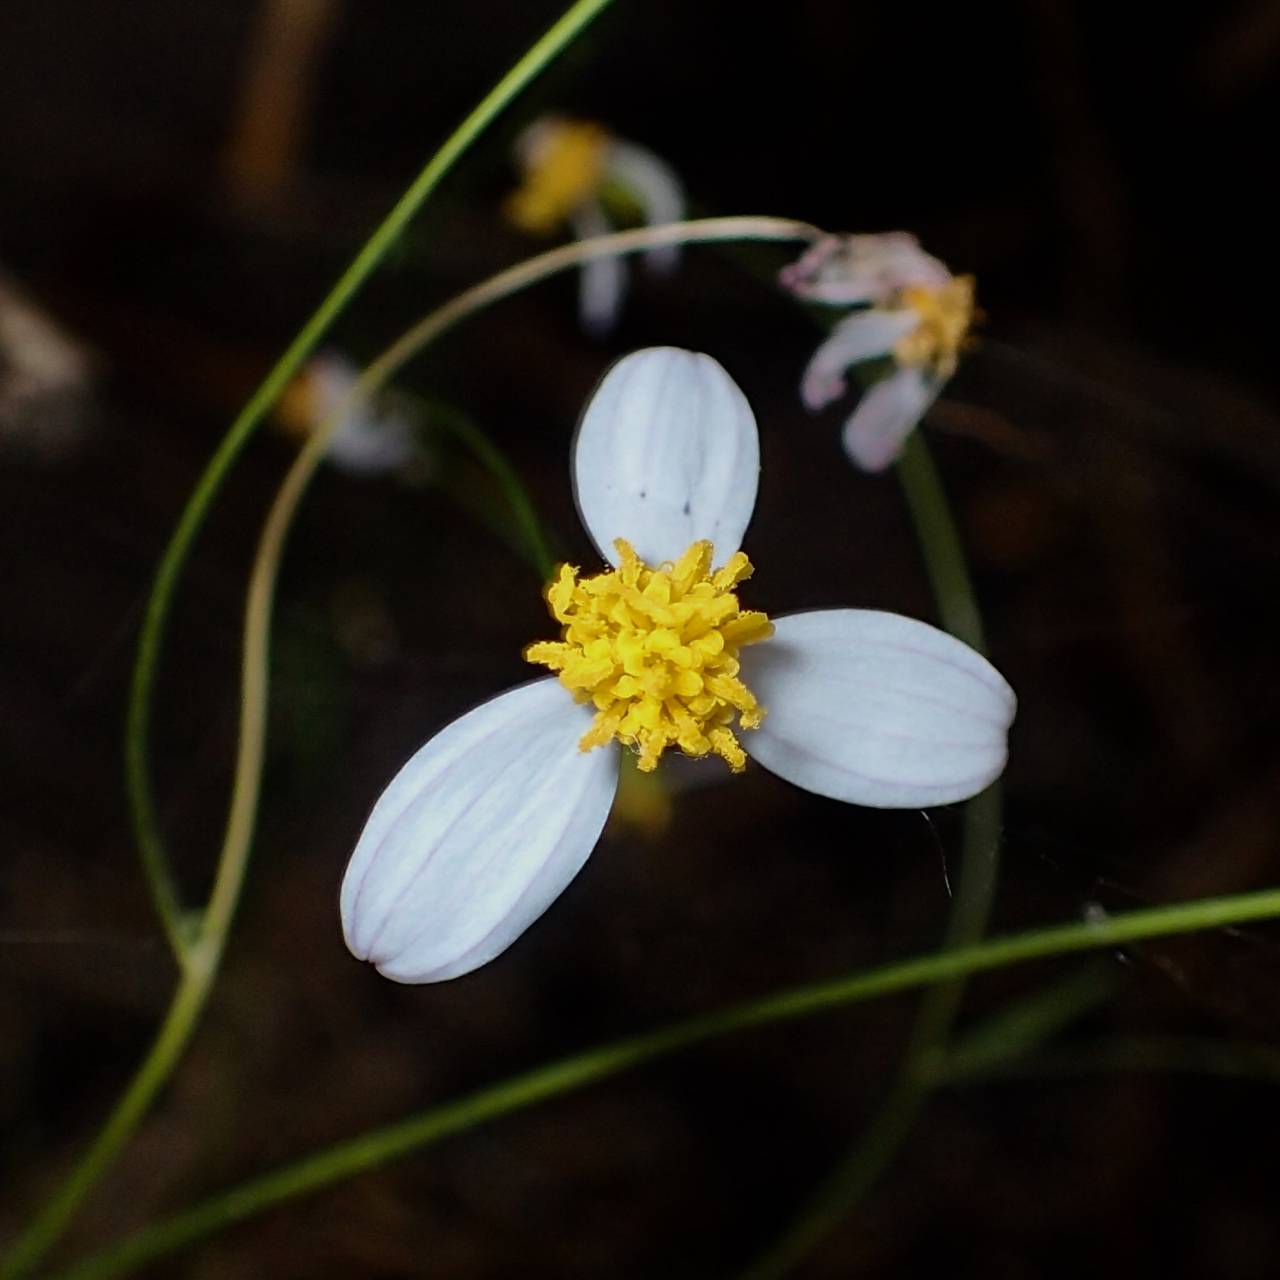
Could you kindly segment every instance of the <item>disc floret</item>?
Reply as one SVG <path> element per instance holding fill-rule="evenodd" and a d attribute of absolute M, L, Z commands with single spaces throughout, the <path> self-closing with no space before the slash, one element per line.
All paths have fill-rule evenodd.
<path fill-rule="evenodd" d="M 538 122 L 523 138 L 521 149 L 525 172 L 524 184 L 507 201 L 507 214 L 518 227 L 535 234 L 549 234 L 585 202 L 594 198 L 605 183 L 610 141 L 609 133 L 599 124 L 556 117 Z"/>
<path fill-rule="evenodd" d="M 953 278 L 942 286 L 914 285 L 901 290 L 901 303 L 915 311 L 918 318 L 918 326 L 895 344 L 894 355 L 900 366 L 926 367 L 942 377 L 951 377 L 957 366 L 959 353 L 964 345 L 974 317 L 974 276 L 964 275 Z"/>
<path fill-rule="evenodd" d="M 551 614 L 563 625 L 562 640 L 534 643 L 525 650 L 526 661 L 551 668 L 579 703 L 592 703 L 597 711 L 591 727 L 578 744 L 586 752 L 615 739 L 636 750 L 641 771 L 652 771 L 667 748 L 674 746 L 691 756 L 720 755 L 736 773 L 745 768 L 745 754 L 733 730 L 758 728 L 765 712 L 739 677 L 739 648 L 768 639 L 775 628 L 763 612 L 742 610 L 733 588 L 754 573 L 749 559 L 740 550 L 713 574 L 711 541 L 695 541 L 678 560 L 649 568 L 625 539 L 613 541 L 620 562 L 614 570 L 581 580 L 577 568 L 563 564 L 545 592 Z"/>

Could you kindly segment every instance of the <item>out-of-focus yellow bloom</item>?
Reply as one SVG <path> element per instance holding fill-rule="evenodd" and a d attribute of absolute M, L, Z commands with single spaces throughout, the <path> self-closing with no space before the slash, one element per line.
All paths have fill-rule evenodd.
<path fill-rule="evenodd" d="M 850 459 L 863 470 L 881 471 L 899 456 L 906 439 L 955 371 L 974 317 L 974 277 L 953 275 L 942 262 L 924 252 L 915 237 L 902 231 L 877 235 L 825 236 L 780 274 L 783 286 L 808 301 L 858 308 L 837 323 L 812 357 L 801 381 L 801 398 L 815 412 L 845 394 L 847 368 L 860 362 L 890 357 L 897 368 L 869 388 L 844 426 L 843 441 Z"/>
<path fill-rule="evenodd" d="M 647 225 L 658 225 L 680 220 L 686 206 L 681 183 L 672 169 L 650 150 L 614 136 L 598 123 L 554 115 L 535 120 L 517 139 L 514 152 L 524 180 L 504 205 L 508 218 L 517 226 L 531 234 L 548 235 L 567 225 L 578 240 L 606 235 L 615 228 L 606 210 L 620 196 L 636 207 Z M 583 327 L 594 336 L 605 336 L 614 326 L 627 286 L 627 267 L 622 257 L 598 258 L 582 266 L 579 307 Z M 652 250 L 644 256 L 649 267 L 665 273 L 678 263 L 679 248 L 670 246 Z"/>
<path fill-rule="evenodd" d="M 520 154 L 524 171 L 524 183 L 507 201 L 506 212 L 515 225 L 533 234 L 549 235 L 571 218 L 582 204 L 599 196 L 606 180 L 609 134 L 596 123 L 559 119 L 541 122 L 525 134 Z"/>
<path fill-rule="evenodd" d="M 893 353 L 898 365 L 929 369 L 936 377 L 949 378 L 957 367 L 959 354 L 968 336 L 974 313 L 974 276 L 966 275 L 952 279 L 940 287 L 912 286 L 901 291 L 901 305 L 914 311 L 917 318 L 917 326 L 894 344 Z"/>

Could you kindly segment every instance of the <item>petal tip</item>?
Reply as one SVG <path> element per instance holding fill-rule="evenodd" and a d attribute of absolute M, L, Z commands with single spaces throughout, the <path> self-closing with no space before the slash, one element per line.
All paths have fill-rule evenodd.
<path fill-rule="evenodd" d="M 568 696 L 558 680 L 551 676 L 519 687 L 481 705 L 437 734 L 408 761 L 374 806 L 344 876 L 339 906 L 344 937 L 351 953 L 397 983 L 430 983 L 467 973 L 499 955 L 539 917 L 583 866 L 603 827 L 617 783 L 617 756 L 604 753 L 583 755 L 576 745 L 591 716 Z"/>

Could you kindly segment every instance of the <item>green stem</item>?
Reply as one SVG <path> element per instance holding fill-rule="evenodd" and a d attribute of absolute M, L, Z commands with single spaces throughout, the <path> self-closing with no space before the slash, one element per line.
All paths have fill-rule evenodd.
<path fill-rule="evenodd" d="M 742 1274 L 741 1280 L 776 1280 L 794 1268 L 871 1190 L 906 1140 L 932 1089 L 932 1080 L 961 1007 L 966 983 L 957 979 L 932 988 L 924 995 L 902 1065 L 887 1095 L 859 1141 L 823 1181 L 778 1240 Z M 940 477 L 921 432 L 911 433 L 897 469 L 942 623 L 948 631 L 981 653 L 985 647 L 982 621 L 959 536 Z M 1001 792 L 997 782 L 965 806 L 960 872 L 943 944 L 948 949 L 978 942 L 987 929 L 997 886 L 1002 822 Z"/>
<path fill-rule="evenodd" d="M 145 874 L 169 942 L 183 972 L 158 1037 L 105 1124 L 70 1175 L 0 1263 L 0 1276 L 8 1280 L 28 1274 L 62 1233 L 79 1204 L 126 1143 L 182 1054 L 214 983 L 243 882 L 258 799 L 265 728 L 270 610 L 279 558 L 292 514 L 328 438 L 318 432 L 288 477 L 265 528 L 251 580 L 246 611 L 240 733 L 234 789 L 212 894 L 195 933 L 186 924 L 158 830 L 146 767 L 150 701 L 165 623 L 180 570 L 218 489 L 245 442 L 308 355 L 444 176 L 493 119 L 612 0 L 578 0 L 513 67 L 441 147 L 357 256 L 235 420 L 188 501 L 159 568 L 142 628 L 126 722 L 126 783 Z"/>
<path fill-rule="evenodd" d="M 983 623 L 965 561 L 958 529 L 954 521 L 938 471 L 922 434 L 917 429 L 909 437 L 896 470 L 912 519 L 935 599 L 945 629 L 980 653 L 986 653 Z"/>
<path fill-rule="evenodd" d="M 126 720 L 124 754 L 127 793 L 136 840 L 152 900 L 175 956 L 181 961 L 190 942 L 176 886 L 160 834 L 147 768 L 151 702 L 164 633 L 179 575 L 219 489 L 250 436 L 343 309 L 370 276 L 426 200 L 460 158 L 491 122 L 612 0 L 577 0 L 510 70 L 452 134 L 424 168 L 319 305 L 232 424 L 190 496 L 159 565 L 141 629 Z"/>
<path fill-rule="evenodd" d="M 62 1280 L 88 1280 L 119 1275 L 275 1205 L 321 1189 L 478 1124 L 595 1083 L 642 1064 L 726 1034 L 798 1018 L 900 992 L 1032 960 L 1280 917 L 1280 888 L 1161 907 L 1005 936 L 975 945 L 904 960 L 830 981 L 796 988 L 598 1048 L 534 1070 L 327 1149 L 213 1197 L 195 1207 L 145 1229 L 70 1268 Z"/>
<path fill-rule="evenodd" d="M 847 1215 L 848 1211 L 870 1191 L 910 1133 L 933 1089 L 965 1078 L 980 1077 L 984 1068 L 999 1073 L 1001 1060 L 1013 1054 L 1026 1053 L 1093 1006 L 1109 988 L 1093 965 L 999 1013 L 965 1037 L 962 1047 L 947 1052 L 945 1040 L 951 1023 L 942 1021 L 958 1001 L 930 1009 L 930 998 L 963 992 L 961 979 L 933 987 L 927 992 L 906 1061 L 881 1107 L 877 1110 L 856 1148 L 822 1185 L 779 1242 L 742 1274 L 742 1280 L 767 1280 L 796 1267 Z"/>
<path fill-rule="evenodd" d="M 197 964 L 187 964 L 166 1017 L 140 1067 L 85 1154 L 26 1232 L 18 1239 L 0 1264 L 0 1276 L 7 1280 L 27 1275 L 56 1241 L 82 1199 L 103 1174 L 119 1150 L 129 1138 L 185 1048 L 211 987 L 206 975 Z"/>
<path fill-rule="evenodd" d="M 215 979 L 246 871 L 259 795 L 266 723 L 270 615 L 283 544 L 297 508 L 337 426 L 363 402 L 372 397 L 414 354 L 468 316 L 557 272 L 605 254 L 638 252 L 657 244 L 739 238 L 806 239 L 814 233 L 807 224 L 771 218 L 728 218 L 636 230 L 558 248 L 507 270 L 454 298 L 404 334 L 362 373 L 351 391 L 307 442 L 288 473 L 268 516 L 251 574 L 244 628 L 240 731 L 231 805 L 212 893 L 194 942 L 183 950 L 184 975 L 165 1023 L 165 1034 L 154 1044 L 113 1115 L 109 1133 L 100 1134 L 77 1168 L 0 1265 L 0 1280 L 24 1276 L 58 1237 L 78 1204 L 126 1141 L 178 1060 Z"/>
<path fill-rule="evenodd" d="M 515 522 L 523 552 L 538 573 L 542 582 L 549 582 L 554 575 L 557 561 L 551 550 L 530 494 L 505 454 L 482 429 L 461 413 L 447 406 L 433 403 L 430 408 L 431 420 L 458 439 L 490 474 L 501 490 Z"/>
<path fill-rule="evenodd" d="M 1008 1060 L 1025 1056 L 1084 1015 L 1110 999 L 1116 987 L 1112 967 L 1095 960 L 1061 979 L 1002 1008 L 969 1030 L 952 1045 L 937 1066 L 932 1078 L 934 1085 L 944 1084 L 959 1076 L 983 1074 L 984 1070 L 999 1071 Z"/>
<path fill-rule="evenodd" d="M 1280 1085 L 1280 1049 L 1273 1045 L 1234 1043 L 1194 1037 L 1120 1036 L 1054 1053 L 1039 1053 L 997 1061 L 979 1061 L 964 1057 L 947 1065 L 940 1083 L 956 1085 L 1010 1078 L 1074 1077 L 1119 1072 L 1199 1075 Z"/>
<path fill-rule="evenodd" d="M 270 621 L 275 587 L 287 532 L 310 477 L 322 458 L 337 418 L 329 427 L 309 440 L 285 479 L 265 523 L 250 577 L 244 622 L 240 725 L 231 803 L 213 887 L 195 939 L 185 950 L 182 976 L 156 1040 L 106 1122 L 69 1177 L 0 1264 L 0 1280 L 10 1280 L 28 1274 L 60 1236 L 77 1207 L 135 1131 L 157 1093 L 170 1076 L 194 1031 L 217 976 L 246 872 L 260 792 L 268 696 Z"/>
<path fill-rule="evenodd" d="M 939 474 L 921 431 L 911 432 L 897 470 L 944 628 L 981 654 L 986 652 L 982 617 L 964 556 L 961 539 Z M 1002 827 L 1002 791 L 998 782 L 965 804 L 959 884 L 944 938 L 944 947 L 964 947 L 981 939 L 989 924 L 998 881 Z M 965 985 L 961 980 L 932 988 L 924 998 L 902 1074 L 926 1091 L 929 1069 L 942 1052 L 960 1009 Z M 850 1207 L 860 1197 L 850 1197 Z"/>

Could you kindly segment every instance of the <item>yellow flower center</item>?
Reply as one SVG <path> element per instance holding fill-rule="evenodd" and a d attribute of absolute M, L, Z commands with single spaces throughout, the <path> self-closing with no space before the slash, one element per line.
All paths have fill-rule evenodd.
<path fill-rule="evenodd" d="M 563 624 L 562 641 L 533 643 L 525 651 L 525 660 L 551 668 L 579 703 L 593 703 L 598 714 L 578 747 L 586 752 L 615 738 L 636 750 L 641 771 L 652 772 L 666 748 L 675 746 L 691 756 L 720 755 L 736 773 L 744 768 L 746 757 L 731 726 L 737 717 L 739 729 L 757 728 L 765 712 L 739 678 L 739 647 L 768 639 L 775 628 L 763 612 L 741 610 L 732 588 L 754 572 L 745 554 L 737 551 L 721 570 L 710 572 L 713 549 L 709 541 L 694 542 L 678 561 L 650 569 L 624 539 L 614 542 L 622 564 L 615 570 L 579 581 L 577 568 L 564 564 L 545 592 L 552 615 Z"/>
<path fill-rule="evenodd" d="M 520 228 L 533 234 L 549 234 L 588 199 L 595 195 L 603 184 L 609 137 L 605 128 L 591 122 L 556 121 L 545 123 L 529 148 L 523 184 L 506 202 L 507 216 Z"/>
<path fill-rule="evenodd" d="M 913 286 L 901 290 L 901 302 L 917 312 L 918 326 L 895 344 L 894 354 L 899 364 L 915 366 L 930 366 L 942 376 L 950 376 L 955 370 L 959 353 L 973 320 L 974 308 L 974 276 L 964 275 L 953 279 L 941 287 Z"/>

